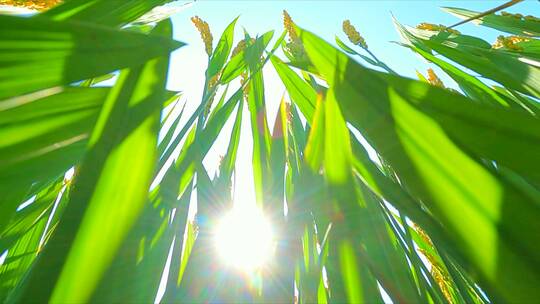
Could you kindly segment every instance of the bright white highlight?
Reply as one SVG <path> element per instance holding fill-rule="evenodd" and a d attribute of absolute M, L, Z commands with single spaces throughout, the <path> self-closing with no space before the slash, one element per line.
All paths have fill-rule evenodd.
<path fill-rule="evenodd" d="M 75 172 L 75 168 L 73 167 L 72 167 L 71 168 L 67 170 L 64 176 L 64 183 L 71 182 L 74 176 Z"/>
<path fill-rule="evenodd" d="M 37 195 L 34 195 L 20 205 L 18 207 L 16 210 L 17 212 L 25 208 L 33 203 L 36 199 Z"/>
<path fill-rule="evenodd" d="M 215 233 L 215 244 L 217 248 L 217 252 L 224 263 L 240 270 L 248 272 L 256 270 L 260 268 L 270 259 L 273 254 L 275 243 L 270 223 L 265 219 L 263 215 L 257 208 L 253 207 L 241 206 L 243 207 L 236 207 L 224 216 L 217 226 Z"/>
<path fill-rule="evenodd" d="M 2 266 L 7 258 L 8 252 L 8 250 L 5 250 L 0 256 L 0 266 Z"/>

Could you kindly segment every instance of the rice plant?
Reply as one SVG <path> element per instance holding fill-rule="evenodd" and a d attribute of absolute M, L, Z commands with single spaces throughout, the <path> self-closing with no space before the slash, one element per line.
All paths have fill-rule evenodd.
<path fill-rule="evenodd" d="M 438 67 L 458 85 L 448 87 L 431 68 L 414 80 L 397 74 L 390 63 L 379 59 L 351 20 L 345 20 L 333 43 L 324 40 L 283 12 L 283 29 L 254 34 L 245 29 L 243 37 L 234 37 L 237 18 L 219 35 L 212 33 L 208 21 L 193 15 L 191 20 L 200 33 L 208 59 L 203 92 L 194 113 L 186 113 L 183 93 L 166 90 L 170 55 L 174 50 L 190 47 L 172 39 L 171 10 L 158 11 L 170 0 L 18 1 L 0 0 L 0 4 L 31 9 L 32 15 L 0 14 L 0 301 L 7 303 L 77 303 L 86 302 L 167 303 L 248 302 L 271 303 L 530 303 L 540 300 L 540 19 L 534 16 L 508 13 L 502 10 L 520 1 L 512 1 L 484 13 L 449 7 L 444 10 L 466 21 L 501 31 L 494 43 L 460 32 L 459 27 L 425 23 L 410 27 L 392 20 L 402 39 L 391 47 L 408 49 Z M 264 67 L 273 67 L 286 89 L 273 124 L 268 119 Z M 219 136 L 227 130 L 229 139 L 216 174 L 209 173 L 202 163 Z M 236 185 L 254 185 L 256 203 L 239 209 Z M 253 180 L 236 179 L 238 162 L 252 162 Z M 248 130 L 254 146 L 240 145 L 240 136 Z M 240 149 L 252 150 L 252 160 L 237 159 Z"/>

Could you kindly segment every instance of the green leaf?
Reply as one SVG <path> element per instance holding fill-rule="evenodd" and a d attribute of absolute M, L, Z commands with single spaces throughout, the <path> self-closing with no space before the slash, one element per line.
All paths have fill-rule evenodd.
<path fill-rule="evenodd" d="M 315 104 L 317 92 L 297 74 L 289 67 L 285 64 L 276 56 L 272 56 L 270 59 L 273 65 L 286 88 L 291 100 L 297 105 L 308 120 L 311 121 L 315 107 Z"/>
<path fill-rule="evenodd" d="M 0 268 L 0 278 L 2 282 L 0 289 L 0 297 L 3 301 L 8 302 L 10 298 L 17 298 L 23 290 L 19 288 L 21 280 L 23 280 L 35 262 L 37 256 L 58 225 L 58 221 L 68 201 L 68 195 L 66 191 L 66 185 L 63 185 L 63 178 L 51 183 L 51 187 L 38 193 L 36 200 L 33 204 L 20 211 L 29 216 L 28 220 L 36 220 L 30 223 L 25 219 L 17 222 L 17 226 L 11 228 L 21 228 L 26 231 L 17 231 L 22 234 L 10 248 L 5 262 Z M 36 218 L 32 218 L 33 212 L 29 214 L 25 212 L 26 208 L 33 209 L 42 209 L 41 214 Z M 42 210 L 43 205 L 48 205 L 53 208 L 47 207 Z"/>
<path fill-rule="evenodd" d="M 241 128 L 243 107 L 244 103 L 240 102 L 238 108 L 236 118 L 234 123 L 232 132 L 227 151 L 220 165 L 219 175 L 219 179 L 218 183 L 221 182 L 226 183 L 230 182 L 234 169 L 235 169 L 236 157 L 239 145 Z"/>
<path fill-rule="evenodd" d="M 354 250 L 352 244 L 349 242 L 343 242 L 339 245 L 341 272 L 343 273 L 348 302 L 353 303 L 363 303 L 363 296 L 362 285 L 359 272 L 358 273 L 359 264 L 356 258 Z"/>
<path fill-rule="evenodd" d="M 493 14 L 491 14 L 472 21 L 477 24 L 489 27 L 505 32 L 517 35 L 535 37 L 540 37 L 540 22 L 532 20 L 518 19 L 511 16 L 504 16 Z M 465 9 L 449 7 L 443 7 L 442 9 L 462 19 L 465 19 L 479 15 L 481 13 Z"/>
<path fill-rule="evenodd" d="M 44 217 L 49 215 L 48 211 L 52 208 L 54 202 L 63 186 L 63 178 L 61 178 L 60 182 L 57 180 L 51 183 L 51 185 L 38 192 L 33 203 L 21 210 L 12 213 L 10 219 L 9 223 L 0 235 L 0 252 L 10 248 L 13 243 L 35 225 Z"/>
<path fill-rule="evenodd" d="M 191 181 L 195 172 L 196 165 L 202 161 L 221 131 L 221 130 L 236 106 L 239 101 L 240 103 L 242 96 L 242 90 L 239 88 L 208 122 L 206 126 L 197 134 L 195 125 L 191 131 L 196 133 L 192 144 L 190 144 L 184 152 L 179 156 L 177 165 L 182 173 L 179 188 L 179 193 L 183 193 L 188 185 Z"/>
<path fill-rule="evenodd" d="M 268 125 L 266 111 L 263 73 L 259 66 L 260 59 L 256 58 L 246 59 L 247 64 L 250 68 L 250 79 L 246 88 L 248 91 L 247 97 L 248 107 L 250 114 L 251 125 L 253 141 L 253 168 L 256 199 L 259 206 L 265 206 L 265 203 L 271 203 L 271 201 L 265 197 L 271 193 L 271 189 L 265 188 L 265 185 L 270 182 L 270 167 L 271 137 Z"/>
<path fill-rule="evenodd" d="M 140 17 L 155 7 L 171 1 L 169 0 L 136 0 L 124 1 L 96 0 L 92 1 L 80 0 L 65 1 L 61 4 L 42 14 L 53 20 L 74 20 L 115 27 L 120 27 Z"/>
<path fill-rule="evenodd" d="M 527 63 L 523 55 L 519 53 L 510 53 L 505 51 L 494 49 L 484 41 L 471 36 L 459 35 L 451 35 L 446 32 L 437 32 L 427 31 L 409 28 L 404 27 L 394 20 L 396 26 L 407 43 L 412 44 L 423 49 L 427 52 L 435 51 L 451 60 L 476 72 L 484 76 L 500 83 L 507 87 L 531 96 L 540 97 L 540 69 Z M 494 64 L 498 69 L 493 69 Z"/>
<path fill-rule="evenodd" d="M 360 54 L 349 47 L 337 36 L 335 36 L 335 40 L 337 45 L 344 51 L 349 54 L 358 56 L 370 64 L 375 66 L 379 66 L 382 67 L 381 63 L 379 63 L 372 59 L 364 55 Z"/>
<path fill-rule="evenodd" d="M 160 142 L 158 148 L 159 154 L 162 155 L 171 142 L 178 126 L 179 126 L 180 120 L 182 119 L 186 104 L 185 102 L 180 113 L 174 119 L 172 123 L 163 138 Z M 178 105 L 176 104 L 173 108 L 169 114 L 171 114 L 176 106 Z M 166 121 L 167 119 L 163 120 Z"/>
<path fill-rule="evenodd" d="M 54 94 L 40 98 L 40 95 L 15 98 L 0 103 L 4 109 L 0 111 L 0 166 L 0 191 L 14 193 L 21 191 L 25 192 L 29 190 L 29 185 L 36 181 L 48 181 L 62 175 L 71 167 L 83 157 L 89 133 L 96 121 L 100 109 L 109 91 L 107 88 L 58 88 L 49 91 Z M 15 199 L 10 199 L 7 194 L 0 205 L 0 231 L 22 201 Z"/>
<path fill-rule="evenodd" d="M 229 83 L 231 81 L 241 74 L 246 68 L 246 62 L 255 58 L 260 58 L 271 39 L 273 35 L 273 31 L 270 31 L 257 38 L 253 44 L 248 44 L 244 50 L 240 52 L 229 60 L 223 69 L 222 74 L 219 81 L 223 84 Z"/>
<path fill-rule="evenodd" d="M 101 281 L 99 288 L 92 297 L 92 302 L 116 302 L 120 301 L 139 302 L 150 302 L 154 301 L 163 273 L 158 270 L 166 264 L 172 248 L 178 254 L 182 247 L 183 237 L 188 215 L 189 201 L 191 193 L 191 186 L 178 200 L 177 186 L 182 173 L 176 166 L 171 166 L 160 185 L 152 191 L 139 220 L 135 224 L 130 233 L 126 238 L 115 260 Z M 176 280 L 174 276 L 178 270 L 179 266 L 171 266 L 169 271 L 171 279 L 171 285 L 174 290 Z M 180 255 L 170 257 L 179 263 Z"/>
<path fill-rule="evenodd" d="M 437 65 L 453 79 L 454 79 L 459 86 L 467 96 L 480 102 L 491 104 L 499 104 L 503 106 L 509 106 L 510 104 L 515 105 L 504 98 L 498 95 L 495 91 L 478 79 L 453 65 L 443 60 L 438 58 L 430 53 L 425 51 L 420 48 L 410 45 L 408 47 L 431 62 Z"/>
<path fill-rule="evenodd" d="M 183 249 L 188 250 L 191 245 L 190 243 L 192 223 L 188 222 L 188 214 L 192 190 L 192 184 L 190 184 L 187 189 L 178 200 L 178 206 L 176 210 L 175 217 L 172 228 L 174 229 L 173 233 L 176 233 L 172 256 L 172 261 L 170 267 L 169 276 L 165 293 L 162 301 L 165 303 L 171 302 L 181 282 L 183 273 L 181 273 L 183 263 L 187 261 L 190 252 L 182 251 Z M 185 241 L 184 236 L 188 236 Z"/>
<path fill-rule="evenodd" d="M 344 114 L 346 119 L 361 132 L 371 144 L 396 171 L 400 179 L 414 195 L 422 199 L 453 236 L 454 240 L 476 271 L 481 274 L 482 280 L 507 299 L 534 299 L 535 287 L 540 281 L 540 275 L 535 269 L 538 262 L 537 248 L 529 242 L 531 236 L 522 232 L 539 230 L 533 218 L 539 215 L 538 204 L 498 178 L 480 163 L 459 148 L 453 138 L 462 143 L 457 130 L 457 120 L 449 124 L 446 114 L 465 119 L 469 114 L 485 121 L 482 128 L 479 121 L 475 120 L 475 128 L 468 128 L 462 138 L 476 139 L 474 144 L 470 139 L 467 143 L 468 148 L 476 147 L 475 153 L 492 156 L 499 155 L 500 150 L 495 150 L 495 142 L 504 147 L 518 134 L 526 135 L 531 141 L 529 148 L 538 146 L 537 131 L 530 132 L 530 128 L 537 129 L 540 125 L 538 121 L 529 116 L 492 107 L 476 105 L 463 97 L 419 82 L 368 70 L 355 63 L 323 40 L 304 30 L 300 35 L 310 59 L 329 82 L 341 107 L 348 109 Z M 496 124 L 511 132 L 519 132 L 509 136 L 499 133 L 488 140 L 494 145 L 488 145 L 483 136 Z M 525 120 L 528 127 L 517 130 L 516 125 L 522 126 Z M 508 158 L 497 157 L 516 165 L 515 161 Z M 531 258 L 523 260 L 524 255 Z"/>
<path fill-rule="evenodd" d="M 98 76 L 124 68 L 138 65 L 150 59 L 167 54 L 184 44 L 156 35 L 145 35 L 132 32 L 115 30 L 90 24 L 66 21 L 58 22 L 42 17 L 26 18 L 22 17 L 0 16 L 0 42 L 0 100 L 33 92 L 43 89 L 66 84 Z"/>
<path fill-rule="evenodd" d="M 43 301 L 62 302 L 70 301 L 83 302 L 89 299 L 125 237 L 138 217 L 146 200 L 157 156 L 157 140 L 160 112 L 165 93 L 165 85 L 168 67 L 168 56 L 153 59 L 139 67 L 123 70 L 117 83 L 108 96 L 89 141 L 89 151 L 81 167 L 68 207 L 59 226 L 27 280 L 26 288 L 35 291 L 24 295 Z M 171 23 L 163 23 L 155 29 L 165 33 L 171 33 Z M 48 278 L 46 284 L 39 278 L 44 275 Z M 82 270 L 85 274 L 84 280 L 78 276 Z"/>
<path fill-rule="evenodd" d="M 234 33 L 235 25 L 238 19 L 238 16 L 230 23 L 224 31 L 215 49 L 212 53 L 212 57 L 210 59 L 207 71 L 207 77 L 210 78 L 218 73 L 222 68 L 227 60 L 228 56 L 231 51 L 234 38 Z"/>
<path fill-rule="evenodd" d="M 347 183 L 351 177 L 352 173 L 351 167 L 352 155 L 349 132 L 339 106 L 336 100 L 334 91 L 328 90 L 324 105 L 325 111 L 324 117 L 325 121 L 324 161 L 325 175 L 329 183 L 336 185 L 343 185 Z"/>
<path fill-rule="evenodd" d="M 356 55 L 358 54 L 356 51 L 349 47 L 336 35 L 335 37 L 335 41 L 336 43 L 342 50 L 351 55 Z"/>

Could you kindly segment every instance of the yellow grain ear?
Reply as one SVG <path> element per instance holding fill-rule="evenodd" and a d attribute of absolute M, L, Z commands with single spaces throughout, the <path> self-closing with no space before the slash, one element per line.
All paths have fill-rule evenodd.
<path fill-rule="evenodd" d="M 204 21 L 199 17 L 195 16 L 190 19 L 191 20 L 199 32 L 203 41 L 205 45 L 205 50 L 209 57 L 210 55 L 211 57 L 213 48 L 212 47 L 213 38 L 211 33 L 209 27 L 208 23 Z"/>
<path fill-rule="evenodd" d="M 530 41 L 530 39 L 525 37 L 517 36 L 511 36 L 505 37 L 501 35 L 502 36 L 498 36 L 496 42 L 491 46 L 495 49 L 506 48 L 504 49 L 515 51 L 521 51 L 524 49 L 520 46 L 515 44 L 518 43 L 523 42 Z"/>
<path fill-rule="evenodd" d="M 437 31 L 442 32 L 442 31 L 457 35 L 461 34 L 460 32 L 454 29 L 449 28 L 441 24 L 437 25 L 438 24 L 424 23 L 421 23 L 415 27 L 418 29 L 433 31 Z"/>
<path fill-rule="evenodd" d="M 349 20 L 344 20 L 342 25 L 344 33 L 346 34 L 350 42 L 363 48 L 366 49 L 368 48 L 367 44 L 364 39 L 356 29 L 350 22 Z"/>
<path fill-rule="evenodd" d="M 284 27 L 288 33 L 291 41 L 295 41 L 298 40 L 298 37 L 296 32 L 294 28 L 294 23 L 292 19 L 286 10 L 283 10 L 283 19 Z"/>
<path fill-rule="evenodd" d="M 20 1 L 14 0 L 0 0 L 0 5 L 7 5 L 11 6 L 22 7 L 34 10 L 42 11 L 47 10 L 53 7 L 62 3 L 64 1 L 60 0 L 23 0 L 25 1 L 18 0 Z"/>
<path fill-rule="evenodd" d="M 427 79 L 430 84 L 436 86 L 443 88 L 445 88 L 444 84 L 431 68 L 430 67 L 427 71 L 427 75 L 428 75 Z"/>
<path fill-rule="evenodd" d="M 233 50 L 232 50 L 231 54 L 231 58 L 235 56 L 245 49 L 246 45 L 246 41 L 244 40 L 240 40 Z"/>
<path fill-rule="evenodd" d="M 523 16 L 524 20 L 529 21 L 540 22 L 540 18 L 536 17 L 532 15 L 528 15 L 524 17 Z"/>

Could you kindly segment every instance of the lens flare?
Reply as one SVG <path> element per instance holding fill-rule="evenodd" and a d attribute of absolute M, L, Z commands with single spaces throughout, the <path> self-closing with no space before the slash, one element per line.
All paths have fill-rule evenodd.
<path fill-rule="evenodd" d="M 257 208 L 243 207 L 241 208 L 235 207 L 223 217 L 216 227 L 215 236 L 215 244 L 219 255 L 221 259 L 225 264 L 246 272 L 250 272 L 260 268 L 272 257 L 275 245 L 273 234 L 270 223 Z"/>

